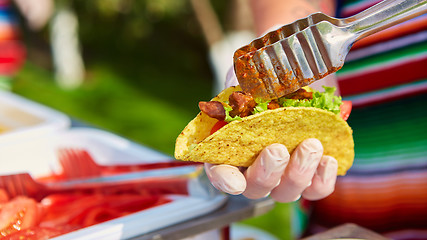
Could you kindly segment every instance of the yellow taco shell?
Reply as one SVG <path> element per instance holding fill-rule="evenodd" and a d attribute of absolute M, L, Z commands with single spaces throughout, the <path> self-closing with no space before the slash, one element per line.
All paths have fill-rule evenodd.
<path fill-rule="evenodd" d="M 175 149 L 175 158 L 183 161 L 205 162 L 215 164 L 226 164 L 246 167 L 250 166 L 263 149 L 273 143 L 280 143 L 285 145 L 290 153 L 304 140 L 308 138 L 316 138 L 321 141 L 324 148 L 324 154 L 332 156 L 338 161 L 338 175 L 344 175 L 351 166 L 354 158 L 354 144 L 352 134 L 352 130 L 347 123 L 334 113 L 325 110 L 309 107 L 284 107 L 259 113 L 244 118 L 240 121 L 232 121 L 211 135 L 210 131 L 218 120 L 212 118 L 201 112 L 189 123 L 177 138 Z M 225 90 L 212 100 L 225 101 L 233 91 L 240 91 L 240 87 L 232 87 Z"/>

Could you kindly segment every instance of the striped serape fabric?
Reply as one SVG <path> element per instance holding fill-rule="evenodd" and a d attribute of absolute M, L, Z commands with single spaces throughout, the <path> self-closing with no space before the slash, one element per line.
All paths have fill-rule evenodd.
<path fill-rule="evenodd" d="M 355 43 L 346 59 L 344 67 L 337 73 L 341 94 L 345 98 L 352 101 L 355 107 L 378 103 L 411 95 L 427 92 L 427 14 L 418 17 L 377 33 L 361 40 Z M 346 14 L 340 17 L 347 17 L 354 14 L 363 7 L 369 7 L 369 3 L 373 4 L 379 1 L 361 1 L 351 0 L 347 5 L 343 5 L 342 12 Z"/>
<path fill-rule="evenodd" d="M 356 43 L 351 50 L 342 69 L 337 72 L 341 94 L 345 100 L 352 100 L 354 108 L 348 121 L 354 132 L 355 148 L 355 163 L 346 176 L 338 178 L 335 192 L 325 199 L 310 204 L 308 233 L 312 234 L 345 223 L 351 222 L 378 232 L 393 239 L 427 239 L 427 13 L 416 18 L 373 35 Z M 347 0 L 340 3 L 341 9 L 339 17 L 348 17 L 380 1 Z"/>
<path fill-rule="evenodd" d="M 374 230 L 394 239 L 427 239 L 427 108 L 427 93 L 368 107 L 354 109 L 348 122 L 354 130 L 355 148 L 356 155 L 354 164 L 347 175 L 338 179 L 335 191 L 332 195 L 320 201 L 312 202 L 311 225 L 311 231 L 317 232 L 344 223 L 351 222 Z"/>

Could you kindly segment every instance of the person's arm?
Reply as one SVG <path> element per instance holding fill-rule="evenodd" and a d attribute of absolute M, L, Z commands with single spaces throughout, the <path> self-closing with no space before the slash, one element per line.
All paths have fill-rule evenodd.
<path fill-rule="evenodd" d="M 30 0 L 15 0 L 15 3 L 20 11 L 24 17 L 28 22 L 28 26 L 33 30 L 39 30 L 45 26 L 48 22 L 50 18 L 53 14 L 54 8 L 54 0 L 36 0 L 38 1 Z"/>
<path fill-rule="evenodd" d="M 331 0 L 254 0 L 250 0 L 250 4 L 254 21 L 254 26 L 257 36 L 261 36 L 272 30 L 279 28 L 281 26 L 292 23 L 296 20 L 306 17 L 313 13 L 320 12 L 324 13 L 330 16 L 334 16 L 335 12 L 335 1 Z M 337 88 L 336 94 L 339 94 L 339 88 L 334 74 L 331 74 L 326 77 L 313 83 L 310 87 L 319 91 L 323 91 L 323 85 Z"/>
<path fill-rule="evenodd" d="M 253 15 L 256 34 L 260 36 L 276 26 L 279 26 L 291 23 L 296 20 L 307 17 L 309 15 L 316 12 L 322 12 L 331 16 L 333 16 L 335 11 L 335 2 L 332 0 L 261 0 L 249 0 Z"/>

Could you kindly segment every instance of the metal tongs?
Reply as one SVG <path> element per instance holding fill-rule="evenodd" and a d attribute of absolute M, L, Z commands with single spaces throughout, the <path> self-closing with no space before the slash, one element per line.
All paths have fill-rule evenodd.
<path fill-rule="evenodd" d="M 192 165 L 187 166 L 183 166 L 134 172 L 108 176 L 92 177 L 83 179 L 46 183 L 41 183 L 32 178 L 30 174 L 26 173 L 20 173 L 0 176 L 0 189 L 3 189 L 11 198 L 22 195 L 36 199 L 38 201 L 51 194 L 75 192 L 78 191 L 82 192 L 105 191 L 121 190 L 127 188 L 133 189 L 143 186 L 148 187 L 165 188 L 172 188 L 167 186 L 170 179 L 176 179 L 180 178 L 188 181 L 188 183 L 183 181 L 189 187 L 188 191 L 195 191 L 193 182 L 197 182 L 200 186 L 196 189 L 199 195 L 209 195 L 205 184 L 203 186 L 199 183 L 204 182 L 199 178 L 202 178 L 202 166 Z"/>
<path fill-rule="evenodd" d="M 267 100 L 278 98 L 295 91 L 338 70 L 343 66 L 345 58 L 354 42 L 372 34 L 420 15 L 427 13 L 427 0 L 385 0 L 360 13 L 348 18 L 339 19 L 320 13 L 316 13 L 275 30 L 239 49 L 234 54 L 234 69 L 240 85 L 244 91 L 251 94 L 255 97 Z"/>

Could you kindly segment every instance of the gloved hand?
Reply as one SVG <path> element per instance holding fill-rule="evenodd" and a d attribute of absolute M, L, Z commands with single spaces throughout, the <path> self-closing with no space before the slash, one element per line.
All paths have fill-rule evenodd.
<path fill-rule="evenodd" d="M 285 145 L 279 144 L 273 144 L 267 147 L 260 153 L 255 161 L 252 165 L 242 172 L 239 168 L 228 165 L 219 165 L 205 164 L 205 170 L 212 184 L 218 189 L 224 192 L 235 195 L 242 194 L 248 198 L 253 199 L 261 198 L 269 195 L 275 200 L 279 202 L 290 202 L 298 200 L 301 196 L 308 200 L 317 200 L 326 197 L 331 194 L 334 190 L 337 174 L 338 163 L 332 156 L 323 156 L 323 146 L 319 140 L 311 138 L 303 141 L 295 150 L 291 157 Z M 233 69 L 230 69 L 225 82 L 226 87 L 234 86 L 238 84 Z"/>
<path fill-rule="evenodd" d="M 332 157 L 323 155 L 323 147 L 319 140 L 313 138 L 304 140 L 295 150 L 291 157 L 283 144 L 273 144 L 265 148 L 259 155 L 253 164 L 242 173 L 237 167 L 226 165 L 219 165 L 205 164 L 205 170 L 212 184 L 219 190 L 235 195 L 243 193 L 247 198 L 254 199 L 261 198 L 269 195 L 275 200 L 279 202 L 290 202 L 298 200 L 301 196 L 308 200 L 317 200 L 325 197 L 331 194 L 334 189 L 338 164 L 336 160 Z"/>

